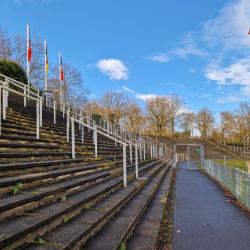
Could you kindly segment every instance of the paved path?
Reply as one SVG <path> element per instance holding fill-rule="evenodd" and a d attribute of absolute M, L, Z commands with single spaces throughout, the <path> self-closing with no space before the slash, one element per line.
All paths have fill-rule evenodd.
<path fill-rule="evenodd" d="M 229 200 L 229 198 L 223 196 L 223 190 L 216 185 L 211 179 L 195 170 L 188 171 L 186 162 L 180 162 L 178 165 L 177 181 L 176 186 L 176 211 L 173 244 L 173 250 L 181 250 L 185 249 L 198 250 L 245 250 L 250 249 L 250 220 L 246 214 L 242 214 L 239 208 L 227 200 Z M 195 168 L 194 161 L 190 165 Z M 181 230 L 178 234 L 177 230 Z"/>

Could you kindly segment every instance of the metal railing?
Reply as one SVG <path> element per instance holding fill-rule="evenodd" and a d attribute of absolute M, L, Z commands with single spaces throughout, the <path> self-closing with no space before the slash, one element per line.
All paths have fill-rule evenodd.
<path fill-rule="evenodd" d="M 231 193 L 249 209 L 250 195 L 249 183 L 250 177 L 250 173 L 242 171 L 237 168 L 236 169 L 223 165 L 220 164 L 211 160 L 204 160 L 202 165 L 202 169 L 206 171 L 212 177 L 223 185 L 223 187 L 229 189 Z"/>
<path fill-rule="evenodd" d="M 36 138 L 39 139 L 39 130 L 41 122 L 39 121 L 41 116 L 42 111 L 40 103 L 41 103 L 41 99 L 37 99 L 26 94 L 21 93 L 12 89 L 11 89 L 3 84 L 4 85 L 0 85 L 0 110 L 2 109 L 2 105 L 1 94 L 3 90 L 3 118 L 5 121 L 6 117 L 6 112 L 8 96 L 8 92 L 12 92 L 12 93 L 20 95 L 28 98 L 32 100 L 36 101 Z M 0 114 L 0 136 L 1 134 L 1 112 Z M 1 81 L 0 79 L 0 83 L 4 83 Z"/>
<path fill-rule="evenodd" d="M 241 153 L 241 157 L 249 157 L 250 156 L 250 152 L 246 152 L 244 151 L 242 152 Z"/>
<path fill-rule="evenodd" d="M 230 146 L 230 151 L 246 151 L 250 150 L 250 147 L 242 147 Z"/>
<path fill-rule="evenodd" d="M 127 186 L 127 182 L 126 163 L 126 148 L 127 144 L 122 141 L 118 140 L 117 139 L 102 132 L 98 130 L 96 126 L 92 127 L 91 126 L 80 121 L 72 117 L 71 118 L 71 124 L 72 142 L 72 158 L 75 158 L 75 141 L 74 124 L 75 122 L 87 127 L 88 128 L 92 130 L 93 130 L 94 134 L 95 148 L 95 155 L 97 158 L 97 133 L 102 135 L 106 137 L 123 145 L 123 180 L 124 186 Z M 136 171 L 138 177 L 138 166 L 137 164 Z"/>

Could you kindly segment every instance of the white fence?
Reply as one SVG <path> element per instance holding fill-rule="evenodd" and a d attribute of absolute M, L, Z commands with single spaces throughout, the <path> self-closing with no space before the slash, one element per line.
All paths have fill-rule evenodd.
<path fill-rule="evenodd" d="M 249 187 L 250 173 L 242 171 L 238 169 L 231 168 L 225 165 L 222 165 L 211 160 L 204 160 L 202 166 L 203 164 L 202 169 L 204 170 L 211 176 L 216 180 L 222 184 L 225 188 L 229 189 L 231 193 L 249 209 L 249 204 L 250 198 L 249 194 L 250 192 Z"/>
<path fill-rule="evenodd" d="M 230 151 L 249 151 L 250 149 L 250 147 L 242 147 L 230 146 Z"/>

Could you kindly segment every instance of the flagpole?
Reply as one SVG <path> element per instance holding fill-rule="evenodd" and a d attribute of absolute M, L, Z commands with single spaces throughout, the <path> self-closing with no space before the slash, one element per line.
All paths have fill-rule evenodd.
<path fill-rule="evenodd" d="M 29 45 L 30 47 L 29 42 L 30 29 L 30 25 L 28 23 L 27 25 L 27 68 L 28 82 L 28 97 L 29 95 L 30 85 L 29 72 L 30 74 L 29 69 L 29 61 L 28 57 L 29 53 L 28 55 L 29 51 Z"/>
<path fill-rule="evenodd" d="M 48 90 L 47 87 L 47 40 L 44 40 L 45 52 L 45 93 L 46 103 L 46 107 L 48 106 L 47 91 Z"/>
<path fill-rule="evenodd" d="M 60 101 L 62 104 L 62 88 L 61 73 L 61 66 L 62 68 L 61 61 L 61 52 L 59 52 L 59 71 L 60 85 Z M 62 105 L 61 107 L 61 112 L 62 110 Z"/>

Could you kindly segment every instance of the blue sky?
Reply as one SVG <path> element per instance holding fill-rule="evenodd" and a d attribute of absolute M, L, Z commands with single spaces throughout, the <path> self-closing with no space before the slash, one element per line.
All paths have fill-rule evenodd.
<path fill-rule="evenodd" d="M 175 93 L 185 99 L 190 109 L 194 111 L 198 111 L 205 106 L 216 112 L 235 110 L 240 102 L 249 100 L 250 90 L 250 37 L 247 33 L 250 25 L 250 0 L 229 1 L 215 0 L 206 1 L 194 0 L 178 0 L 174 1 L 166 0 L 128 0 L 124 1 L 108 0 L 0 0 L 1 18 L 0 25 L 8 27 L 10 33 L 25 33 L 28 22 L 32 30 L 36 30 L 39 36 L 47 40 L 49 60 L 54 63 L 58 63 L 58 52 L 61 51 L 63 60 L 77 66 L 82 73 L 85 87 L 90 88 L 95 97 L 106 90 L 122 90 L 138 100 L 142 105 L 147 97 Z"/>

